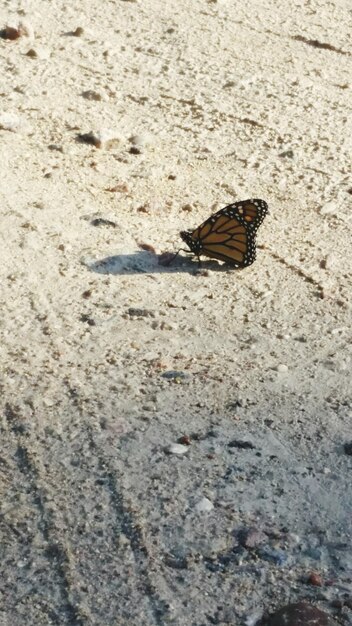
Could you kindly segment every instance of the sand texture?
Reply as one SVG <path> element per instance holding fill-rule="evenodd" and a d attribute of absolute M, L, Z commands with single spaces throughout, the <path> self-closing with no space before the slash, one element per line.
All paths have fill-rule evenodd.
<path fill-rule="evenodd" d="M 310 601 L 343 624 L 352 624 L 352 503 L 351 282 L 352 14 L 349 0 L 309 0 L 300 2 L 211 0 L 65 1 L 4 0 L 0 7 L 0 237 L 0 429 L 0 626 L 253 626 L 263 614 L 289 602 Z M 182 245 L 178 231 L 194 228 L 220 207 L 245 198 L 264 198 L 271 209 L 259 231 L 257 261 L 245 270 L 233 270 L 219 262 L 205 259 L 199 272 L 196 260 L 182 253 L 168 266 L 160 264 L 160 254 L 174 252 Z"/>

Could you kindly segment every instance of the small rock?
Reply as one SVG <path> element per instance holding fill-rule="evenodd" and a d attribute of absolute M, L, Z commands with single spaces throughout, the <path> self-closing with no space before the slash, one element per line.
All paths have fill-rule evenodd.
<path fill-rule="evenodd" d="M 94 226 L 98 227 L 99 226 L 107 226 L 115 228 L 118 226 L 116 222 L 103 218 L 98 217 L 100 218 L 95 218 L 91 221 L 91 225 Z"/>
<path fill-rule="evenodd" d="M 6 25 L 4 29 L 0 31 L 0 37 L 4 39 L 15 40 L 23 36 L 31 37 L 33 40 L 34 36 L 34 32 L 32 27 L 30 23 L 23 20 L 19 22 L 14 24 L 10 24 Z"/>
<path fill-rule="evenodd" d="M 275 367 L 276 371 L 280 373 L 284 373 L 288 372 L 288 366 L 285 364 L 280 364 Z"/>
<path fill-rule="evenodd" d="M 248 549 L 258 548 L 257 547 L 262 544 L 268 539 L 266 534 L 262 531 L 258 529 L 254 528 L 249 529 L 241 530 L 238 535 L 239 544 Z"/>
<path fill-rule="evenodd" d="M 156 410 L 156 406 L 153 402 L 150 402 L 146 403 L 142 406 L 143 410 L 148 411 L 146 412 L 151 412 Z"/>
<path fill-rule="evenodd" d="M 213 504 L 208 498 L 204 497 L 196 504 L 195 509 L 197 513 L 209 512 L 213 510 L 214 509 L 214 505 Z"/>
<path fill-rule="evenodd" d="M 122 140 L 120 135 L 115 131 L 111 129 L 102 129 L 96 132 L 92 131 L 88 133 L 78 135 L 78 139 L 83 142 L 93 145 L 97 148 L 104 149 L 109 149 L 119 144 Z"/>
<path fill-rule="evenodd" d="M 83 92 L 82 91 L 82 95 L 85 99 L 93 101 L 100 101 L 108 99 L 104 96 L 104 95 L 97 91 L 93 90 L 87 90 Z"/>
<path fill-rule="evenodd" d="M 192 445 L 191 444 L 191 440 L 189 436 L 188 435 L 184 435 L 180 437 L 178 442 L 183 445 L 188 446 Z"/>
<path fill-rule="evenodd" d="M 189 448 L 188 446 L 177 443 L 172 443 L 174 444 L 170 444 L 170 446 L 165 450 L 170 454 L 174 454 L 182 456 L 188 452 Z"/>
<path fill-rule="evenodd" d="M 142 152 L 142 150 L 136 146 L 131 146 L 129 153 L 135 155 L 140 155 Z"/>
<path fill-rule="evenodd" d="M 18 26 L 6 25 L 5 28 L 0 31 L 0 34 L 1 38 L 13 41 L 14 40 L 15 40 L 21 36 L 19 32 Z"/>
<path fill-rule="evenodd" d="M 40 51 L 39 53 L 38 49 L 31 48 L 27 51 L 26 56 L 27 56 L 31 58 L 40 58 Z"/>
<path fill-rule="evenodd" d="M 145 243 L 141 242 L 138 242 L 138 247 L 143 250 L 149 252 L 153 254 L 156 254 L 156 251 L 154 247 L 150 244 Z"/>
<path fill-rule="evenodd" d="M 187 373 L 182 371 L 172 370 L 171 371 L 163 372 L 162 377 L 168 380 L 175 380 L 173 381 L 189 379 L 191 375 Z"/>
<path fill-rule="evenodd" d="M 307 583 L 313 586 L 322 586 L 322 579 L 320 575 L 314 572 L 311 572 L 308 577 L 307 579 Z"/>
<path fill-rule="evenodd" d="M 0 113 L 0 129 L 9 131 L 13 132 L 17 132 L 22 131 L 27 129 L 25 122 L 19 117 L 16 114 L 4 112 L 6 113 Z"/>
<path fill-rule="evenodd" d="M 258 626 L 338 626 L 338 623 L 334 620 L 326 613 L 314 606 L 305 602 L 300 602 L 295 604 L 291 604 L 283 607 L 268 617 L 259 622 Z"/>
<path fill-rule="evenodd" d="M 130 317 L 150 317 L 155 318 L 155 312 L 151 310 L 147 309 L 140 308 L 130 307 L 127 312 Z"/>
<path fill-rule="evenodd" d="M 344 451 L 346 455 L 352 456 L 352 442 L 349 442 L 344 444 Z"/>
<path fill-rule="evenodd" d="M 167 555 L 164 557 L 164 561 L 165 565 L 173 569 L 178 569 L 176 570 L 184 569 L 188 569 L 189 566 L 188 561 L 186 557 L 176 557 L 172 555 Z"/>
<path fill-rule="evenodd" d="M 76 37 L 79 37 L 83 35 L 85 31 L 84 31 L 83 27 L 78 26 L 72 33 L 72 35 Z"/>
<path fill-rule="evenodd" d="M 62 145 L 58 144 L 49 144 L 47 148 L 53 151 L 57 151 L 63 153 L 64 151 L 64 149 Z"/>
<path fill-rule="evenodd" d="M 236 440 L 232 440 L 228 445 L 229 448 L 246 449 L 255 449 L 255 447 L 252 443 L 248 441 Z"/>
<path fill-rule="evenodd" d="M 320 208 L 320 214 L 322 215 L 326 215 L 334 213 L 337 213 L 339 210 L 338 204 L 333 200 L 328 202 Z"/>
<path fill-rule="evenodd" d="M 96 324 L 95 320 L 88 314 L 81 314 L 80 319 L 81 322 L 86 323 L 90 326 L 95 326 Z"/>

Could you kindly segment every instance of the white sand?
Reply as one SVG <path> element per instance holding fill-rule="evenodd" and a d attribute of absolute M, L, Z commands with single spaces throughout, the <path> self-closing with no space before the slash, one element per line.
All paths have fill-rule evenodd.
<path fill-rule="evenodd" d="M 34 38 L 0 39 L 1 285 L 1 378 L 0 525 L 1 531 L 0 626 L 94 625 L 105 626 L 202 626 L 208 624 L 243 624 L 250 616 L 289 600 L 308 597 L 327 608 L 351 583 L 351 457 L 344 453 L 344 443 L 352 440 L 351 355 L 350 347 L 351 237 L 351 12 L 348 0 L 301 3 L 187 0 L 166 3 L 160 0 L 59 2 L 7 0 L 0 5 L 0 28 L 23 19 L 34 29 Z M 243 271 L 225 270 L 220 263 L 205 261 L 206 274 L 195 275 L 196 262 L 181 260 L 165 269 L 153 254 L 138 249 L 138 242 L 152 245 L 157 252 L 178 250 L 180 230 L 195 227 L 217 208 L 250 196 L 266 199 L 271 211 L 259 231 L 257 262 Z M 254 526 L 267 532 L 266 552 L 234 551 L 237 530 Z M 77 140 L 88 132 L 108 132 L 115 142 L 100 149 Z M 186 455 L 164 453 L 185 434 L 193 441 Z M 316 570 L 330 587 L 306 586 L 304 577 Z M 184 378 L 168 379 L 161 375 L 173 369 L 184 373 Z M 255 448 L 228 446 L 235 440 L 251 442 Z M 117 225 L 91 225 L 96 217 L 112 221 Z M 215 506 L 211 511 L 199 505 L 205 497 Z M 282 550 L 283 563 L 269 550 Z M 79 26 L 85 30 L 79 38 L 71 34 Z"/>

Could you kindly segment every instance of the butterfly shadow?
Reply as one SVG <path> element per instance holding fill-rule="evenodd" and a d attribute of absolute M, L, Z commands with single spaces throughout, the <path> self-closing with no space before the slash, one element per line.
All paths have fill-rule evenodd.
<path fill-rule="evenodd" d="M 139 251 L 133 254 L 125 254 L 109 256 L 96 260 L 86 259 L 83 263 L 89 270 L 99 274 L 112 275 L 151 274 L 182 273 L 197 274 L 203 270 L 228 271 L 233 268 L 229 266 L 220 264 L 216 261 L 209 260 L 201 262 L 201 267 L 196 259 L 190 257 L 178 256 L 173 259 L 171 254 L 170 263 L 165 265 L 160 255 L 145 251 Z"/>

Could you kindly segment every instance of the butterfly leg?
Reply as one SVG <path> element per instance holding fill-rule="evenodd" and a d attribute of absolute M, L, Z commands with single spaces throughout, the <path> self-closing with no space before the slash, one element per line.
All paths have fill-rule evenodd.
<path fill-rule="evenodd" d="M 183 248 L 179 249 L 171 259 L 170 262 L 171 264 L 174 261 L 181 251 L 185 252 L 189 254 L 190 251 L 185 249 L 181 249 Z"/>

